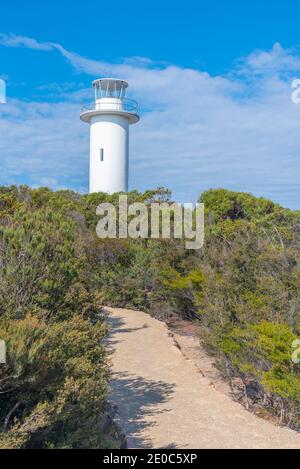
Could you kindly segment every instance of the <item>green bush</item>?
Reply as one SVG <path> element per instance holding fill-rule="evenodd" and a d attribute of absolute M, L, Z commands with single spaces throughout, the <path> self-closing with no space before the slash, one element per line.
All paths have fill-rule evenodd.
<path fill-rule="evenodd" d="M 107 330 L 100 322 L 92 325 L 81 317 L 75 316 L 69 320 L 56 323 L 50 326 L 46 322 L 33 316 L 27 316 L 20 320 L 0 320 L 0 336 L 6 341 L 8 353 L 7 365 L 0 370 L 1 392 L 4 396 L 1 408 L 1 417 L 5 430 L 0 433 L 0 446 L 10 448 L 23 447 L 27 448 L 56 447 L 103 447 L 108 443 L 99 430 L 100 415 L 105 396 L 108 371 L 106 353 L 101 343 Z"/>
<path fill-rule="evenodd" d="M 88 234 L 85 215 L 88 208 L 80 195 L 66 191 L 55 193 L 47 189 L 31 190 L 25 187 L 13 188 L 0 191 L 0 278 L 0 337 L 7 344 L 7 364 L 0 366 L 1 407 L 0 412 L 0 446 L 4 448 L 87 447 L 108 447 L 113 443 L 101 430 L 100 421 L 106 397 L 106 387 L 109 375 L 107 356 L 103 343 L 107 331 L 101 313 L 101 293 L 91 286 L 93 273 L 92 267 L 88 262 L 88 247 L 93 236 Z"/>
<path fill-rule="evenodd" d="M 226 366 L 232 375 L 257 384 L 262 405 L 272 408 L 287 423 L 300 428 L 299 387 L 299 369 L 290 362 L 291 343 L 300 331 L 300 212 L 288 210 L 270 201 L 247 194 L 220 189 L 207 191 L 199 198 L 205 205 L 205 245 L 200 251 L 186 250 L 183 241 L 178 239 L 97 239 L 95 230 L 97 222 L 96 207 L 100 202 L 111 202 L 118 205 L 118 194 L 109 195 L 101 193 L 82 196 L 72 191 L 52 191 L 46 188 L 32 190 L 25 186 L 0 187 L 0 319 L 1 337 L 8 341 L 8 365 L 1 368 L 0 382 L 10 386 L 1 397 L 0 424 L 0 446 L 5 447 L 100 447 L 110 444 L 97 424 L 105 401 L 105 389 L 109 375 L 105 350 L 102 344 L 106 329 L 100 311 L 103 304 L 146 310 L 160 319 L 175 314 L 188 318 L 198 318 L 202 327 L 204 344 L 215 356 L 221 367 Z M 128 202 L 171 202 L 171 193 L 163 187 L 142 193 L 135 191 L 128 193 Z M 87 395 L 93 396 L 90 406 Z"/>
<path fill-rule="evenodd" d="M 285 419 L 292 423 L 296 428 L 300 428 L 300 423 L 298 417 L 300 410 L 300 374 L 299 365 L 292 363 L 292 345 L 297 337 L 290 327 L 283 323 L 277 324 L 264 321 L 259 323 L 247 325 L 242 328 L 234 327 L 227 333 L 222 334 L 219 344 L 222 351 L 234 367 L 237 374 L 247 379 L 251 378 L 258 382 L 264 390 L 268 398 L 268 402 L 272 402 L 274 398 L 281 398 L 281 410 L 285 410 Z"/>

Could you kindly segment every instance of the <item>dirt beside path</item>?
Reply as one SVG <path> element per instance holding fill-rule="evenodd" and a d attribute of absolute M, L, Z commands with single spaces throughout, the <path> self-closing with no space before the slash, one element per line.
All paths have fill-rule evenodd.
<path fill-rule="evenodd" d="M 235 402 L 225 393 L 211 385 L 211 381 L 201 373 L 193 361 L 185 359 L 165 324 L 142 312 L 123 309 L 106 308 L 109 314 L 109 321 L 112 329 L 109 339 L 109 345 L 112 350 L 113 375 L 110 385 L 110 400 L 118 406 L 120 419 L 128 438 L 128 446 L 134 448 L 300 448 L 300 434 L 286 428 L 277 426 L 248 412 L 239 404 Z"/>

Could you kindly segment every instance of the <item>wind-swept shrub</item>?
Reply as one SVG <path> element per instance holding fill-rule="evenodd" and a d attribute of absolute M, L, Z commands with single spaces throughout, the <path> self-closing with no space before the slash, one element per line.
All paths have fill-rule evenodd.
<path fill-rule="evenodd" d="M 32 316 L 27 316 L 23 319 L 9 321 L 1 319 L 0 324 L 0 336 L 6 341 L 8 353 L 7 364 L 0 369 L 0 390 L 2 396 L 1 419 L 4 423 L 0 438 L 0 447 L 84 447 L 100 447 L 108 443 L 99 430 L 101 410 L 104 401 L 108 371 L 105 351 L 102 344 L 107 329 L 99 322 L 93 325 L 80 317 L 76 316 L 69 320 L 49 325 L 45 321 Z"/>

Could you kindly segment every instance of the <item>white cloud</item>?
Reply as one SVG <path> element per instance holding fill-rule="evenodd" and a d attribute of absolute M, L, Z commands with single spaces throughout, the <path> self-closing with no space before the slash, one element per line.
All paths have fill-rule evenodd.
<path fill-rule="evenodd" d="M 238 190 L 244 190 L 272 198 L 290 207 L 299 208 L 300 150 L 300 106 L 292 105 L 290 80 L 300 69 L 300 59 L 295 52 L 283 49 L 278 43 L 269 51 L 256 51 L 244 59 L 226 76 L 211 76 L 205 71 L 183 68 L 168 64 L 157 64 L 148 59 L 136 57 L 117 64 L 88 59 L 70 51 L 55 43 L 39 43 L 34 39 L 15 36 L 4 37 L 0 34 L 0 44 L 44 50 L 57 50 L 77 70 L 95 77 L 103 75 L 110 69 L 112 74 L 128 80 L 130 84 L 129 90 L 140 103 L 142 114 L 141 122 L 131 129 L 131 175 L 130 186 L 142 189 L 163 185 L 173 189 L 177 199 L 185 200 L 196 199 L 200 192 L 211 187 L 225 187 Z M 79 101 L 89 95 L 92 100 L 92 91 L 83 89 L 76 93 L 65 87 L 61 93 L 61 101 L 57 103 L 27 103 L 16 101 L 0 109 L 0 130 L 2 138 L 0 144 L 2 183 L 18 182 L 26 180 L 35 185 L 47 180 L 52 187 L 87 188 L 88 144 L 88 128 L 79 119 Z"/>
<path fill-rule="evenodd" d="M 300 59 L 295 52 L 291 49 L 284 49 L 279 43 L 275 43 L 271 51 L 256 51 L 249 55 L 245 60 L 245 65 L 249 67 L 253 72 L 258 73 L 277 73 L 288 72 L 288 73 L 300 71 Z"/>
<path fill-rule="evenodd" d="M 0 44 L 4 46 L 11 47 L 23 47 L 31 49 L 38 50 L 50 51 L 53 47 L 49 44 L 45 43 L 40 43 L 34 39 L 23 36 L 12 34 L 8 34 L 0 33 Z"/>
<path fill-rule="evenodd" d="M 0 142 L 0 171 L 2 184 L 19 183 L 27 183 L 34 186 L 45 185 L 47 179 L 50 186 L 55 188 L 66 187 L 82 187 L 87 175 L 88 153 L 88 131 L 80 122 L 78 116 L 78 105 L 70 103 L 26 103 L 16 100 L 5 106 L 1 107 L 0 128 L 1 137 Z"/>

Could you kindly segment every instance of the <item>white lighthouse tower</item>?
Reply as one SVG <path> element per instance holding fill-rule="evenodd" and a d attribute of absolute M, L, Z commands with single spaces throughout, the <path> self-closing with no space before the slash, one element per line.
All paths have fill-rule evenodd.
<path fill-rule="evenodd" d="M 138 109 L 135 101 L 125 98 L 125 93 L 128 86 L 127 82 L 119 79 L 107 78 L 94 80 L 93 85 L 95 92 L 95 103 L 92 109 L 84 107 L 80 117 L 85 122 L 90 123 L 90 168 L 89 193 L 100 192 L 105 192 L 110 194 L 116 192 L 126 192 L 128 188 L 129 133 L 129 125 L 139 121 Z"/>

